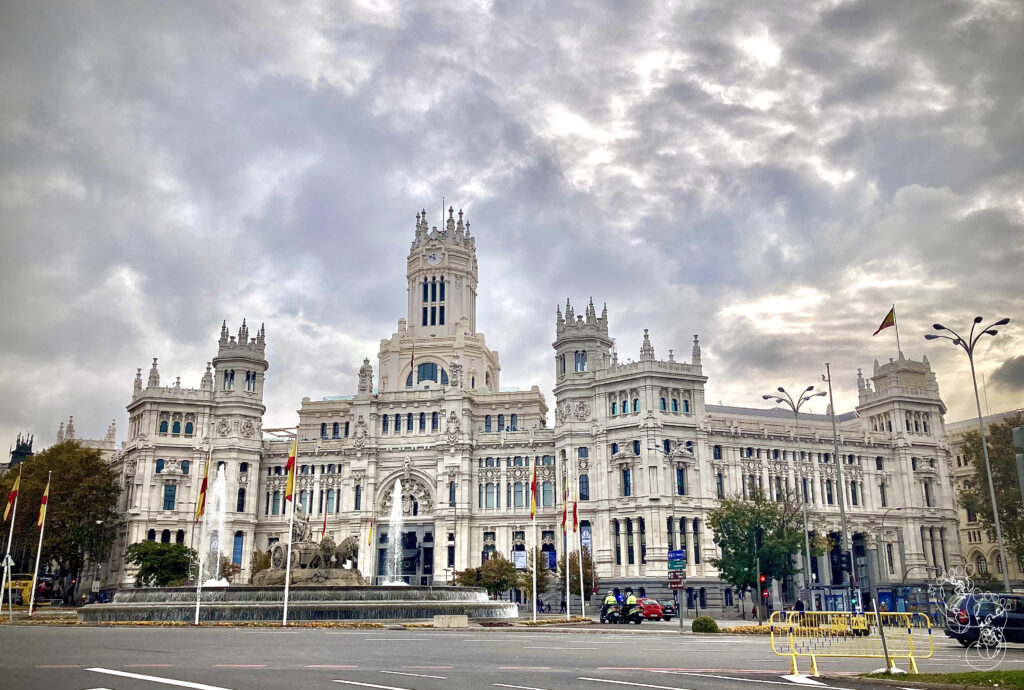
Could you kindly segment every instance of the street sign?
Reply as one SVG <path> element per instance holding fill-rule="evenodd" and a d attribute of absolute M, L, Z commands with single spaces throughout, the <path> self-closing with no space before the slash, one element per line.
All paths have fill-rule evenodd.
<path fill-rule="evenodd" d="M 669 550 L 667 557 L 669 561 L 674 560 L 685 560 L 686 556 L 685 550 Z"/>
<path fill-rule="evenodd" d="M 669 584 L 671 590 L 680 590 L 685 589 L 685 581 L 670 581 Z"/>
<path fill-rule="evenodd" d="M 13 559 L 10 554 L 7 554 L 2 564 L 5 567 L 12 567 L 16 565 Z"/>
<path fill-rule="evenodd" d="M 679 560 L 669 560 L 668 563 L 668 571 L 681 571 L 685 570 L 686 566 L 685 561 Z"/>
<path fill-rule="evenodd" d="M 686 576 L 685 572 L 682 570 L 670 570 L 668 573 L 668 577 L 669 581 L 678 581 L 685 580 Z"/>

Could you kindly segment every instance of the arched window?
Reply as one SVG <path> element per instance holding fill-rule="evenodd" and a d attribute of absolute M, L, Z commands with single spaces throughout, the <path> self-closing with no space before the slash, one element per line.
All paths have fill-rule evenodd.
<path fill-rule="evenodd" d="M 679 412 L 678 401 L 676 398 L 672 398 L 671 401 L 671 411 L 674 412 Z"/>
<path fill-rule="evenodd" d="M 239 471 L 242 473 L 246 473 L 249 469 L 248 462 L 242 462 L 239 467 Z"/>
<path fill-rule="evenodd" d="M 589 478 L 588 474 L 581 474 L 579 477 L 579 500 L 584 501 L 590 501 L 589 488 Z"/>
<path fill-rule="evenodd" d="M 627 414 L 629 411 L 629 407 L 628 400 L 622 400 L 621 405 L 621 410 L 622 414 Z"/>
<path fill-rule="evenodd" d="M 401 431 L 401 420 L 402 418 L 400 414 L 394 414 L 394 433 L 398 435 Z"/>
<path fill-rule="evenodd" d="M 660 397 L 660 411 L 667 411 L 667 403 L 666 398 L 662 397 L 661 399 Z"/>
<path fill-rule="evenodd" d="M 683 409 L 684 413 L 689 413 L 690 411 L 690 405 L 689 400 L 684 399 L 683 402 Z"/>
<path fill-rule="evenodd" d="M 640 441 L 638 440 L 634 440 L 633 443 L 633 452 L 636 456 L 640 454 Z"/>
<path fill-rule="evenodd" d="M 236 512 L 245 512 L 245 504 L 246 492 L 245 488 L 239 488 L 237 493 Z"/>
<path fill-rule="evenodd" d="M 332 439 L 336 439 L 340 438 L 340 425 L 338 422 L 334 422 L 332 426 Z"/>
<path fill-rule="evenodd" d="M 445 369 L 441 369 L 441 379 L 440 381 L 441 385 L 449 385 L 449 378 Z M 442 318 L 441 325 L 443 325 L 443 306 L 442 309 Z"/>
<path fill-rule="evenodd" d="M 484 508 L 484 486 L 481 482 L 478 486 L 478 508 Z"/>
<path fill-rule="evenodd" d="M 361 510 L 361 498 L 362 488 L 360 484 L 355 487 L 354 508 L 356 511 Z"/>
<path fill-rule="evenodd" d="M 168 433 L 168 420 L 162 420 L 159 425 L 159 433 L 164 434 Z"/>
<path fill-rule="evenodd" d="M 484 432 L 492 432 L 492 419 L 491 415 L 485 415 L 485 425 Z"/>
<path fill-rule="evenodd" d="M 407 413 L 406 424 L 406 428 L 408 433 L 412 433 L 414 430 L 414 418 L 412 413 Z"/>
<path fill-rule="evenodd" d="M 328 473 L 333 474 L 336 472 L 336 465 L 334 464 L 329 464 L 328 467 Z"/>
<path fill-rule="evenodd" d="M 638 397 L 633 399 L 632 411 L 635 412 L 639 412 L 639 401 Z"/>
<path fill-rule="evenodd" d="M 328 437 L 327 432 L 327 424 L 325 423 L 321 423 L 320 428 L 320 436 L 322 439 L 326 439 Z"/>
<path fill-rule="evenodd" d="M 426 431 L 426 413 L 422 411 L 419 415 L 419 431 Z"/>
<path fill-rule="evenodd" d="M 716 476 L 716 494 L 719 499 L 725 498 L 724 476 L 720 471 Z M 806 489 L 806 484 L 805 482 L 805 491 Z"/>
<path fill-rule="evenodd" d="M 299 499 L 299 504 L 302 508 L 304 512 L 308 514 L 310 511 L 310 493 L 307 489 L 300 492 Z"/>
<path fill-rule="evenodd" d="M 437 431 L 439 427 L 439 416 L 437 412 L 433 412 L 431 416 L 431 431 Z"/>
<path fill-rule="evenodd" d="M 153 543 L 156 539 L 156 533 L 155 529 L 150 529 L 147 533 L 147 540 Z"/>
<path fill-rule="evenodd" d="M 499 414 L 497 420 L 498 432 L 505 430 L 505 417 L 503 414 Z"/>
<path fill-rule="evenodd" d="M 184 543 L 185 534 L 184 530 L 179 529 L 176 533 L 175 538 L 175 543 L 180 544 Z"/>
<path fill-rule="evenodd" d="M 186 459 L 181 461 L 181 467 L 182 473 L 186 475 L 189 474 L 190 466 L 190 461 Z"/>
<path fill-rule="evenodd" d="M 445 281 L 443 275 L 440 279 L 440 301 L 445 301 Z"/>
<path fill-rule="evenodd" d="M 616 417 L 617 413 L 617 403 L 612 401 L 611 406 L 611 415 Z"/>
<path fill-rule="evenodd" d="M 422 289 L 423 298 L 422 301 L 427 303 L 429 295 L 428 290 L 429 292 L 429 285 L 428 278 L 424 277 Z M 426 325 L 425 323 L 422 325 Z"/>
<path fill-rule="evenodd" d="M 185 435 L 190 436 L 194 435 L 194 424 L 190 421 L 185 423 Z"/>
<path fill-rule="evenodd" d="M 437 299 L 437 280 L 435 276 L 431 280 L 431 301 L 436 303 Z"/>
<path fill-rule="evenodd" d="M 274 475 L 278 476 L 282 475 L 282 467 L 278 465 L 274 467 Z"/>
<path fill-rule="evenodd" d="M 489 389 L 491 388 L 491 376 L 490 372 L 486 372 L 485 375 L 485 387 Z"/>
<path fill-rule="evenodd" d="M 975 563 L 977 572 L 979 575 L 988 574 L 988 566 L 986 558 L 982 555 L 979 554 L 976 559 Z"/>
<path fill-rule="evenodd" d="M 171 534 L 169 529 L 164 529 L 161 533 L 161 543 L 170 543 L 171 539 Z"/>
<path fill-rule="evenodd" d="M 181 433 L 181 422 L 175 419 L 172 426 L 172 434 L 176 435 Z"/>
<path fill-rule="evenodd" d="M 518 423 L 517 418 L 517 414 L 510 414 L 510 427 L 512 431 L 517 431 L 517 427 Z"/>
<path fill-rule="evenodd" d="M 155 473 L 160 474 L 163 470 L 166 462 L 162 459 L 157 459 L 155 469 Z"/>
<path fill-rule="evenodd" d="M 389 429 L 389 416 L 385 414 L 382 418 L 382 433 L 388 433 Z"/>
<path fill-rule="evenodd" d="M 232 562 L 234 565 L 241 566 L 242 562 L 242 557 L 244 536 L 242 531 L 236 531 L 234 535 L 232 557 Z"/>

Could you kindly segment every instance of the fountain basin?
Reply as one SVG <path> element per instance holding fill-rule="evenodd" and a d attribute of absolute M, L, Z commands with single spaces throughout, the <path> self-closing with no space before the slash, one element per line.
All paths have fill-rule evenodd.
<path fill-rule="evenodd" d="M 292 586 L 289 596 L 289 621 L 333 621 L 432 620 L 434 615 L 465 615 L 471 618 L 507 619 L 519 617 L 515 603 L 490 600 L 484 589 L 461 587 L 369 587 Z M 92 604 L 78 609 L 79 619 L 84 622 L 151 621 L 156 622 L 193 622 L 195 613 L 195 588 L 137 588 L 117 590 L 112 603 Z M 283 620 L 284 587 L 233 586 L 201 591 L 200 622 L 273 622 Z"/>

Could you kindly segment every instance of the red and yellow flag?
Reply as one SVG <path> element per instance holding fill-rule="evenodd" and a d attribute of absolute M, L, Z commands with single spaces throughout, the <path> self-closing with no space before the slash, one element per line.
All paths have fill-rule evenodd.
<path fill-rule="evenodd" d="M 578 507 L 577 492 L 574 486 L 573 499 L 573 531 L 575 534 L 578 530 Z"/>
<path fill-rule="evenodd" d="M 288 502 L 293 500 L 295 481 L 295 468 L 297 452 L 297 437 L 296 435 L 287 463 L 286 468 L 287 478 L 285 492 L 285 498 Z"/>
<path fill-rule="evenodd" d="M 563 504 L 562 527 L 563 532 L 565 531 L 567 522 L 568 508 L 568 481 L 565 481 L 563 488 Z"/>
<path fill-rule="evenodd" d="M 534 458 L 533 471 L 531 485 L 531 520 L 535 519 L 537 499 L 537 458 Z"/>
<path fill-rule="evenodd" d="M 884 319 L 878 328 L 873 334 L 873 336 L 885 329 L 896 325 L 895 314 L 895 307 L 893 306 Z"/>
<path fill-rule="evenodd" d="M 197 522 L 201 519 L 205 512 L 205 507 L 208 484 L 208 479 L 209 469 L 211 462 L 211 453 L 208 452 L 204 473 L 196 503 L 195 516 L 194 520 Z"/>
<path fill-rule="evenodd" d="M 17 498 L 20 486 L 21 472 L 21 468 L 19 465 L 19 472 L 17 477 L 9 494 L 3 516 L 3 522 L 6 522 L 7 519 Z"/>
<path fill-rule="evenodd" d="M 370 523 L 368 534 L 367 546 L 371 546 L 373 542 L 374 520 L 372 513 Z"/>
<path fill-rule="evenodd" d="M 48 474 L 48 480 L 41 499 L 40 509 L 37 521 L 37 527 L 42 527 L 44 523 L 47 507 L 50 484 L 50 477 Z"/>

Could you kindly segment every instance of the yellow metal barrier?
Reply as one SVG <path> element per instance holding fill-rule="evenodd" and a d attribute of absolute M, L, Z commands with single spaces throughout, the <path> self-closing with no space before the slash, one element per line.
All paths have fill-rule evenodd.
<path fill-rule="evenodd" d="M 893 668 L 896 659 L 908 659 L 910 673 L 918 673 L 917 660 L 931 657 L 934 652 L 931 623 L 926 615 L 914 613 L 879 613 L 884 631 L 884 645 L 875 613 L 860 614 L 848 612 L 806 612 L 774 612 L 770 620 L 772 652 L 777 655 L 790 657 L 792 675 L 799 675 L 797 657 L 810 657 L 810 675 L 818 676 L 817 657 L 876 658 L 887 659 L 888 668 Z"/>

